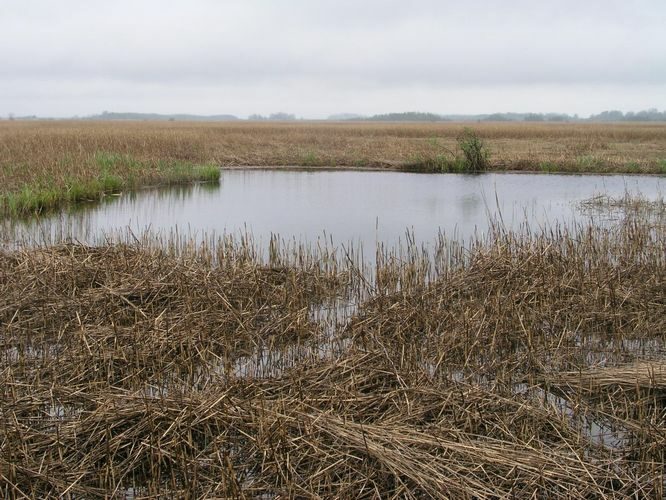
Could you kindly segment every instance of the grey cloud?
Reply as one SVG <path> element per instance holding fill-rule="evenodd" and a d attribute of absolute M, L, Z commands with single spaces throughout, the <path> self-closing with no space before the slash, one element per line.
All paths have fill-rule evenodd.
<path fill-rule="evenodd" d="M 666 13 L 664 1 L 562 1 L 554 3 L 518 1 L 397 1 L 393 0 L 283 1 L 255 0 L 231 1 L 197 0 L 186 2 L 149 0 L 112 2 L 71 0 L 56 3 L 36 0 L 4 0 L 0 8 L 0 77 L 7 92 L 15 81 L 70 82 L 74 88 L 93 88 L 105 81 L 110 88 L 152 85 L 184 95 L 198 87 L 223 88 L 242 97 L 242 89 L 277 86 L 287 90 L 302 83 L 330 89 L 350 98 L 347 89 L 373 89 L 381 94 L 408 96 L 410 88 L 435 89 L 459 86 L 490 89 L 502 87 L 565 85 L 600 85 L 633 86 L 666 84 L 666 34 L 661 25 Z"/>

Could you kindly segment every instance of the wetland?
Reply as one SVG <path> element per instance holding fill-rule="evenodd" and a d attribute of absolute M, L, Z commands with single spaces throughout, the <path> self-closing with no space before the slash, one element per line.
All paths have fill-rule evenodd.
<path fill-rule="evenodd" d="M 139 180 L 96 201 L 64 206 L 29 217 L 7 216 L 1 221 L 0 283 L 0 492 L 4 497 L 233 498 L 664 498 L 666 481 L 666 217 L 663 176 L 591 176 L 492 172 L 472 175 L 328 170 L 222 169 L 219 181 L 142 189 Z M 90 144 L 109 144 L 143 163 L 109 166 L 127 173 L 153 165 L 151 158 L 121 125 L 100 135 L 97 124 L 86 130 L 43 124 L 50 152 L 69 151 L 76 168 L 53 162 L 47 171 L 97 175 L 100 157 L 85 153 Z M 153 130 L 158 150 L 195 164 L 206 164 L 212 158 L 195 147 L 203 126 L 186 127 L 176 141 L 162 124 Z M 382 126 L 378 133 L 410 138 L 418 129 Z M 639 137 L 646 130 L 613 128 L 615 140 Z M 6 181 L 6 193 L 35 173 L 12 170 L 24 180 Z M 12 135 L 13 155 L 32 151 L 14 147 L 31 136 Z M 553 141 L 565 144 L 566 129 L 552 128 Z M 290 126 L 281 131 L 288 135 L 304 131 Z M 324 133 L 319 143 L 322 149 L 332 138 Z M 245 148 L 248 159 L 262 150 Z M 67 144 L 78 137 L 81 149 Z"/>

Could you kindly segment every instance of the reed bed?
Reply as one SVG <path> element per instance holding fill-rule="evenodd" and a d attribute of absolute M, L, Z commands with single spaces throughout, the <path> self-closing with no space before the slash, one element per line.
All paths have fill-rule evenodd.
<path fill-rule="evenodd" d="M 4 497 L 383 498 L 663 498 L 665 490 L 666 411 L 663 368 L 666 336 L 666 232 L 662 223 L 628 214 L 610 225 L 557 226 L 516 235 L 497 225 L 489 234 L 463 247 L 441 242 L 432 254 L 412 245 L 400 250 L 377 248 L 377 265 L 363 268 L 359 254 L 271 242 L 269 255 L 260 257 L 247 240 L 194 245 L 137 239 L 132 243 L 111 242 L 95 247 L 72 244 L 4 249 L 0 255 L 0 419 L 0 492 Z M 248 360 L 256 360 L 270 369 L 248 369 Z"/>
<path fill-rule="evenodd" d="M 102 194 L 151 184 L 218 179 L 218 167 L 251 166 L 362 167 L 422 170 L 447 168 L 454 164 L 457 139 L 468 124 L 372 123 L 190 123 L 168 122 L 2 121 L 0 127 L 0 213 L 23 214 L 69 202 L 98 197 Z M 471 127 L 490 152 L 488 169 L 544 171 L 590 172 L 666 173 L 666 125 L 656 123 L 612 124 L 567 124 L 481 123 Z"/>

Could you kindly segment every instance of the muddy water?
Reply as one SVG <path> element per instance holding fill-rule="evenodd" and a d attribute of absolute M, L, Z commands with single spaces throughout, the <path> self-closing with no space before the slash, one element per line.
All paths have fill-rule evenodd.
<path fill-rule="evenodd" d="M 516 228 L 527 221 L 532 229 L 548 224 L 584 217 L 576 207 L 578 202 L 596 195 L 624 196 L 625 192 L 640 193 L 649 199 L 666 194 L 666 178 L 650 176 L 553 175 L 504 173 L 475 175 L 453 174 L 424 174 L 366 171 L 316 171 L 272 169 L 224 170 L 220 183 L 144 190 L 107 198 L 101 203 L 89 204 L 39 220 L 24 221 L 14 226 L 12 233 L 15 238 L 45 239 L 68 237 L 84 242 L 94 243 L 115 232 L 129 228 L 137 234 L 147 230 L 168 234 L 176 230 L 182 235 L 225 234 L 252 233 L 256 242 L 266 243 L 272 234 L 304 242 L 315 242 L 325 236 L 337 243 L 362 243 L 365 248 L 374 249 L 376 242 L 381 241 L 390 246 L 405 240 L 406 231 L 410 231 L 419 242 L 430 243 L 442 232 L 451 238 L 464 239 L 488 229 L 489 219 L 500 218 L 507 227 Z"/>

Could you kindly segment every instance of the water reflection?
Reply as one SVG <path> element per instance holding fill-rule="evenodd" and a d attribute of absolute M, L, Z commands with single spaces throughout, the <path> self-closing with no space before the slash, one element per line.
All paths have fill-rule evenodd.
<path fill-rule="evenodd" d="M 139 234 L 147 229 L 159 233 L 170 233 L 176 228 L 182 233 L 198 235 L 251 233 L 259 245 L 266 245 L 272 234 L 280 234 L 283 238 L 315 243 L 325 232 L 336 244 L 352 242 L 372 248 L 380 241 L 390 246 L 404 240 L 406 230 L 412 230 L 419 243 L 431 243 L 440 231 L 451 237 L 465 239 L 488 228 L 489 219 L 500 216 L 507 226 L 514 229 L 526 221 L 533 227 L 555 222 L 568 222 L 584 216 L 574 207 L 577 202 L 601 193 L 611 196 L 622 196 L 627 192 L 640 193 L 649 199 L 663 195 L 666 180 L 660 177 L 632 176 L 505 174 L 466 175 L 458 174 L 436 174 L 430 175 L 394 172 L 350 171 L 259 170 L 225 170 L 219 184 L 201 184 L 142 190 L 104 199 L 102 203 L 82 205 L 50 217 L 10 223 L 12 237 L 18 239 L 27 237 L 41 241 L 70 237 L 75 240 L 91 243 L 100 242 L 106 235 L 128 228 Z"/>

